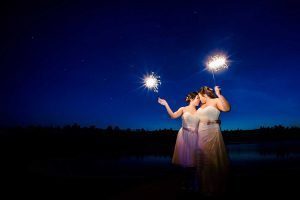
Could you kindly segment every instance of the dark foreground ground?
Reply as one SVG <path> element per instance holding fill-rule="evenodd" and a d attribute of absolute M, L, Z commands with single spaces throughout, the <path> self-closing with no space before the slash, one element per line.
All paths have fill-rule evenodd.
<path fill-rule="evenodd" d="M 127 153 L 123 155 L 110 153 L 116 148 L 111 140 L 111 149 L 98 148 L 99 144 L 83 139 L 71 144 L 66 137 L 63 139 L 59 137 L 55 139 L 18 136 L 1 136 L 1 193 L 10 197 L 18 196 L 25 198 L 33 198 L 44 199 L 48 197 L 54 199 L 63 197 L 68 199 L 78 197 L 82 199 L 158 199 L 206 199 L 198 193 L 181 190 L 182 175 L 178 168 L 171 164 L 171 159 L 174 140 L 171 140 L 166 149 L 160 151 L 164 153 L 152 155 L 148 153 L 133 155 Z M 233 199 L 266 197 L 271 198 L 279 197 L 290 198 L 299 196 L 300 168 L 300 143 L 294 141 L 285 143 L 276 141 L 265 144 L 227 144 L 228 151 L 231 163 L 231 170 L 228 185 L 228 189 L 225 197 Z M 153 149 L 162 148 L 156 145 L 151 140 Z M 60 140 L 59 144 L 54 140 Z"/>

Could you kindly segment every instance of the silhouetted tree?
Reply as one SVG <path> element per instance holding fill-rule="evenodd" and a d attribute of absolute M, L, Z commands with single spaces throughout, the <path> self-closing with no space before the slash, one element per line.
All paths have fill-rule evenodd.
<path fill-rule="evenodd" d="M 121 129 L 117 126 L 115 126 L 114 129 L 114 131 L 119 132 L 120 130 Z"/>
<path fill-rule="evenodd" d="M 113 128 L 110 124 L 108 127 L 107 125 L 106 131 L 109 133 L 113 132 Z"/>

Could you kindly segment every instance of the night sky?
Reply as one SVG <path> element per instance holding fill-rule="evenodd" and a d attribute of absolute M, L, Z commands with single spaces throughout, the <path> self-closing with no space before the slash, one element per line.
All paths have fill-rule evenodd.
<path fill-rule="evenodd" d="M 230 113 L 221 113 L 222 129 L 249 129 L 280 124 L 288 126 L 300 125 L 299 65 L 300 61 L 300 4 L 296 1 L 215 1 L 200 1 L 179 1 L 112 1 L 92 3 L 88 1 L 24 1 L 1 5 L 0 86 L 1 93 L 0 104 L 0 126 L 28 125 L 59 126 L 76 123 L 82 126 L 94 125 L 100 128 L 105 128 L 109 125 L 135 129 L 142 128 L 148 130 L 169 128 L 178 129 L 181 125 L 181 119 L 173 120 L 169 118 L 163 106 L 157 103 L 156 94 L 141 87 L 141 78 L 152 71 L 161 76 L 162 85 L 159 89 L 159 95 L 167 100 L 173 110 L 186 105 L 184 101 L 186 93 L 197 90 L 204 85 L 213 86 L 212 74 L 203 70 L 206 57 L 213 53 L 220 52 L 226 53 L 231 61 L 229 69 L 216 75 L 216 83 L 221 86 L 223 94 L 233 106 Z"/>

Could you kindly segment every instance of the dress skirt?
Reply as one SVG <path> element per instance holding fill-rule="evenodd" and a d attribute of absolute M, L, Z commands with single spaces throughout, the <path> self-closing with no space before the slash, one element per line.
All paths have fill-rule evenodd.
<path fill-rule="evenodd" d="M 172 159 L 172 164 L 179 165 L 183 167 L 196 167 L 197 155 L 196 157 L 197 152 L 198 144 L 197 146 L 198 140 L 198 132 L 197 128 L 187 128 L 183 127 L 178 131 L 176 142 Z"/>
<path fill-rule="evenodd" d="M 198 131 L 198 146 L 200 151 L 197 155 L 197 175 L 199 178 L 201 192 L 209 196 L 216 196 L 221 195 L 225 192 L 227 179 L 229 170 L 229 162 L 225 146 L 221 132 L 219 124 L 211 124 L 209 125 L 200 123 Z"/>

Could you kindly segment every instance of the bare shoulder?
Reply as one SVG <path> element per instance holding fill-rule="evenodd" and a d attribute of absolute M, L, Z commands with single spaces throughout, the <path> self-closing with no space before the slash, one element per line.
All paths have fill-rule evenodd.
<path fill-rule="evenodd" d="M 185 106 L 178 108 L 184 112 L 186 111 L 187 107 L 188 106 Z"/>

